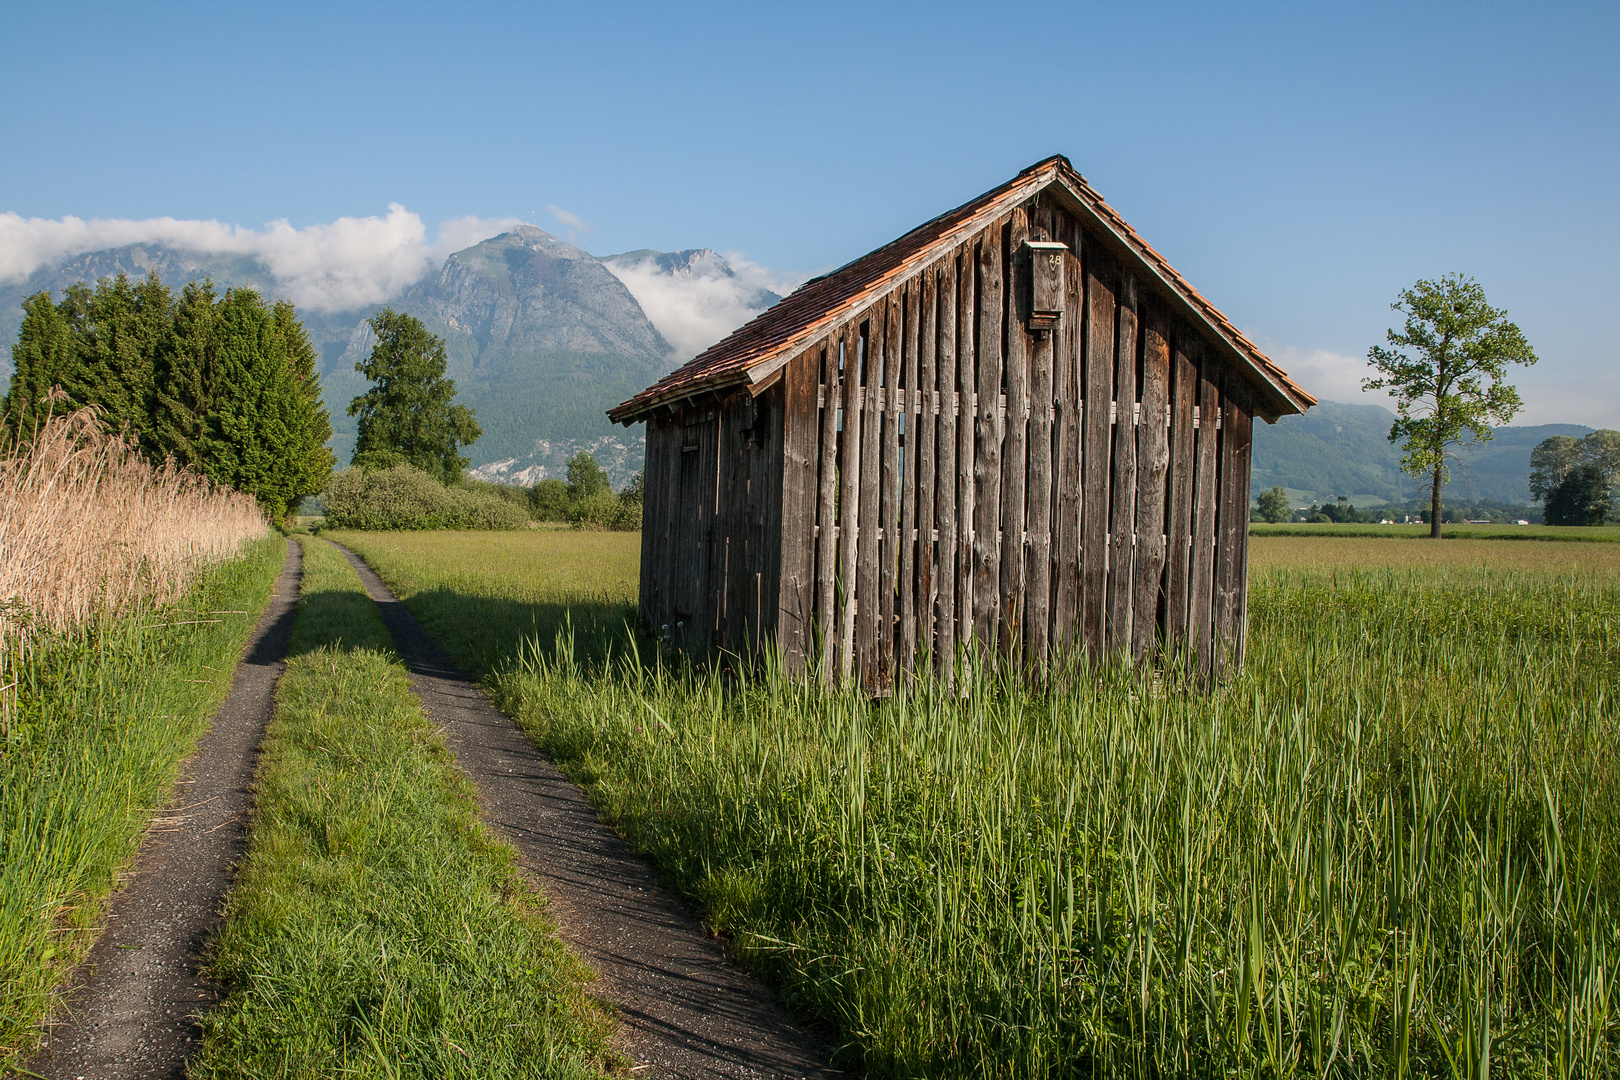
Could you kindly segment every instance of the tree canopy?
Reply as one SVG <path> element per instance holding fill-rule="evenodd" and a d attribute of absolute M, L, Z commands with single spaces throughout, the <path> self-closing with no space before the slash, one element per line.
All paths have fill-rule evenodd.
<path fill-rule="evenodd" d="M 458 450 L 476 441 L 482 434 L 473 409 L 455 403 L 455 383 L 444 376 L 447 364 L 444 340 L 429 332 L 416 317 L 386 307 L 368 321 L 377 339 L 370 356 L 355 367 L 373 386 L 350 403 L 348 414 L 360 418 L 352 464 L 364 468 L 387 468 L 404 462 L 448 483 L 458 480 L 469 462 Z"/>
<path fill-rule="evenodd" d="M 1554 436 L 1543 441 L 1532 450 L 1529 482 L 1533 496 L 1542 502 L 1548 524 L 1599 524 L 1605 521 L 1620 521 L 1620 432 L 1605 429 L 1592 432 L 1580 439 L 1569 436 Z"/>
<path fill-rule="evenodd" d="M 1508 363 L 1534 364 L 1537 358 L 1519 328 L 1507 319 L 1506 311 L 1489 306 L 1483 288 L 1471 278 L 1452 273 L 1436 281 L 1421 280 L 1401 293 L 1391 308 L 1406 315 L 1403 330 L 1390 329 L 1386 334 L 1389 348 L 1373 345 L 1367 359 L 1377 374 L 1363 381 L 1364 390 L 1387 389 L 1395 399 L 1398 416 L 1389 433 L 1390 442 L 1403 441 L 1402 468 L 1410 474 L 1431 479 L 1431 537 L 1441 536 L 1440 492 L 1449 477 L 1447 451 L 1468 433 L 1479 442 L 1491 441 L 1491 424 L 1507 423 L 1523 404 L 1516 389 L 1504 381 Z"/>
<path fill-rule="evenodd" d="M 1279 486 L 1275 486 L 1260 493 L 1256 498 L 1257 508 L 1262 518 L 1269 523 L 1279 523 L 1288 519 L 1293 512 L 1285 490 Z"/>
<path fill-rule="evenodd" d="M 99 281 L 93 291 L 82 283 L 69 287 L 59 303 L 47 291 L 29 297 L 13 356 L 15 369 L 4 405 L 6 426 L 25 437 L 53 409 L 98 406 L 110 426 L 130 439 L 155 463 L 169 458 L 214 480 L 254 496 L 271 515 L 284 518 L 303 498 L 323 490 L 332 467 L 330 416 L 323 407 L 314 351 L 291 303 L 268 304 L 252 289 L 229 289 L 221 297 L 209 281 L 187 284 L 178 297 L 153 274 L 136 284 L 123 275 Z"/>

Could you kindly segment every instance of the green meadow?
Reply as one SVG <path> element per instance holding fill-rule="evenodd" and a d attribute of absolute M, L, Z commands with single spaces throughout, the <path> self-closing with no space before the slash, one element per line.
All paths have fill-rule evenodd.
<path fill-rule="evenodd" d="M 743 963 L 773 979 L 790 1005 L 828 1025 L 844 1067 L 878 1076 L 1144 1075 L 1173 1076 L 1607 1076 L 1620 1067 L 1620 1019 L 1612 975 L 1620 951 L 1619 768 L 1620 564 L 1606 545 L 1256 535 L 1252 543 L 1250 652 L 1242 675 L 1210 691 L 1179 675 L 1104 665 L 1037 687 L 970 664 L 958 694 L 925 682 L 878 703 L 812 688 L 774 672 L 694 667 L 632 635 L 637 538 L 534 531 L 520 534 L 344 534 L 508 713 L 588 789 L 601 812 L 695 902 Z"/>

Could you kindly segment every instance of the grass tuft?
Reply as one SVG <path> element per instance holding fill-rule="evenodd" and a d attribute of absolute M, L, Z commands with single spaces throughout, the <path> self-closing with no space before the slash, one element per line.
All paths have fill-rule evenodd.
<path fill-rule="evenodd" d="M 510 849 L 494 840 L 478 819 L 474 790 L 459 772 L 437 728 L 424 717 L 373 604 L 339 551 L 321 540 L 306 541 L 305 579 L 288 668 L 277 689 L 277 713 L 262 750 L 250 844 L 209 969 L 233 988 L 226 1004 L 206 1019 L 205 1043 L 189 1074 L 195 1077 L 359 1076 L 364 1077 L 595 1077 L 607 1063 L 612 1020 L 584 996 L 585 969 L 559 943 L 538 894 L 517 873 Z"/>
<path fill-rule="evenodd" d="M 629 611 L 581 593 L 566 620 L 554 617 L 558 597 L 538 575 L 486 572 L 476 552 L 379 536 L 357 544 L 461 662 L 482 671 L 501 704 L 590 790 L 598 806 L 797 1007 L 832 1021 L 846 1040 L 845 1056 L 873 1075 L 1610 1076 L 1620 1069 L 1620 1006 L 1611 972 L 1620 949 L 1620 809 L 1613 747 L 1620 734 L 1620 583 L 1612 573 L 1533 573 L 1460 566 L 1257 572 L 1246 672 L 1214 694 L 1189 693 L 1126 667 L 1095 669 L 1079 688 L 1040 691 L 978 671 L 966 700 L 922 688 L 879 703 L 812 690 L 764 671 L 741 683 L 661 659 L 612 629 Z M 589 566 L 595 538 L 577 538 L 574 559 Z M 614 594 L 605 573 L 589 581 L 597 596 Z M 490 641 L 525 621 L 532 632 Z"/>

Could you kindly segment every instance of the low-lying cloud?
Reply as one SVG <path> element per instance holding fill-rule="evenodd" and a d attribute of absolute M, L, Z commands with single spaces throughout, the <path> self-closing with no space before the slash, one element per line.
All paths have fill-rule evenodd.
<path fill-rule="evenodd" d="M 723 254 L 733 273 L 729 275 L 710 263 L 693 272 L 669 273 L 651 259 L 633 263 L 609 262 L 607 267 L 624 282 L 649 319 L 673 348 L 676 359 L 684 362 L 715 343 L 766 308 L 769 298 L 762 295 L 767 290 L 784 296 L 804 279 L 777 274 L 747 259 L 740 251 Z"/>
<path fill-rule="evenodd" d="M 22 281 L 37 269 L 86 252 L 142 244 L 161 245 L 201 255 L 251 256 L 263 263 L 275 280 L 276 295 L 288 297 L 303 308 L 326 311 L 346 310 L 387 301 L 438 267 L 448 254 L 511 228 L 519 219 L 458 218 L 442 223 L 431 243 L 420 215 L 390 203 L 386 216 L 344 217 L 331 222 L 298 228 L 281 219 L 257 230 L 210 220 L 163 218 L 143 219 L 24 218 L 13 212 L 0 212 L 0 281 Z"/>
<path fill-rule="evenodd" d="M 1392 408 L 1392 399 L 1382 391 L 1370 392 L 1362 390 L 1362 380 L 1374 374 L 1365 358 L 1341 354 L 1325 349 L 1308 350 L 1293 346 L 1268 343 L 1262 347 L 1267 355 L 1284 370 L 1295 383 L 1317 399 L 1345 403 L 1376 404 Z"/>

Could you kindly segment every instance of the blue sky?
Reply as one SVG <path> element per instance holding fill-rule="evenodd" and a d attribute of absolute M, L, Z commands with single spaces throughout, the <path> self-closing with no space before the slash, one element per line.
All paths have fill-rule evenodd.
<path fill-rule="evenodd" d="M 205 5 L 42 5 L 0 0 L 0 210 L 29 218 L 198 218 L 258 228 L 280 218 L 299 228 L 406 207 L 429 227 L 463 216 L 528 219 L 595 252 L 700 246 L 738 252 L 785 275 L 813 273 L 861 254 L 1053 152 L 1063 152 L 1134 226 L 1236 322 L 1323 397 L 1350 399 L 1360 359 L 1394 319 L 1387 304 L 1417 277 L 1472 273 L 1526 331 L 1542 362 L 1517 378 L 1529 405 L 1520 422 L 1570 421 L 1620 427 L 1620 357 L 1614 330 L 1620 279 L 1619 5 L 734 5 Z"/>

